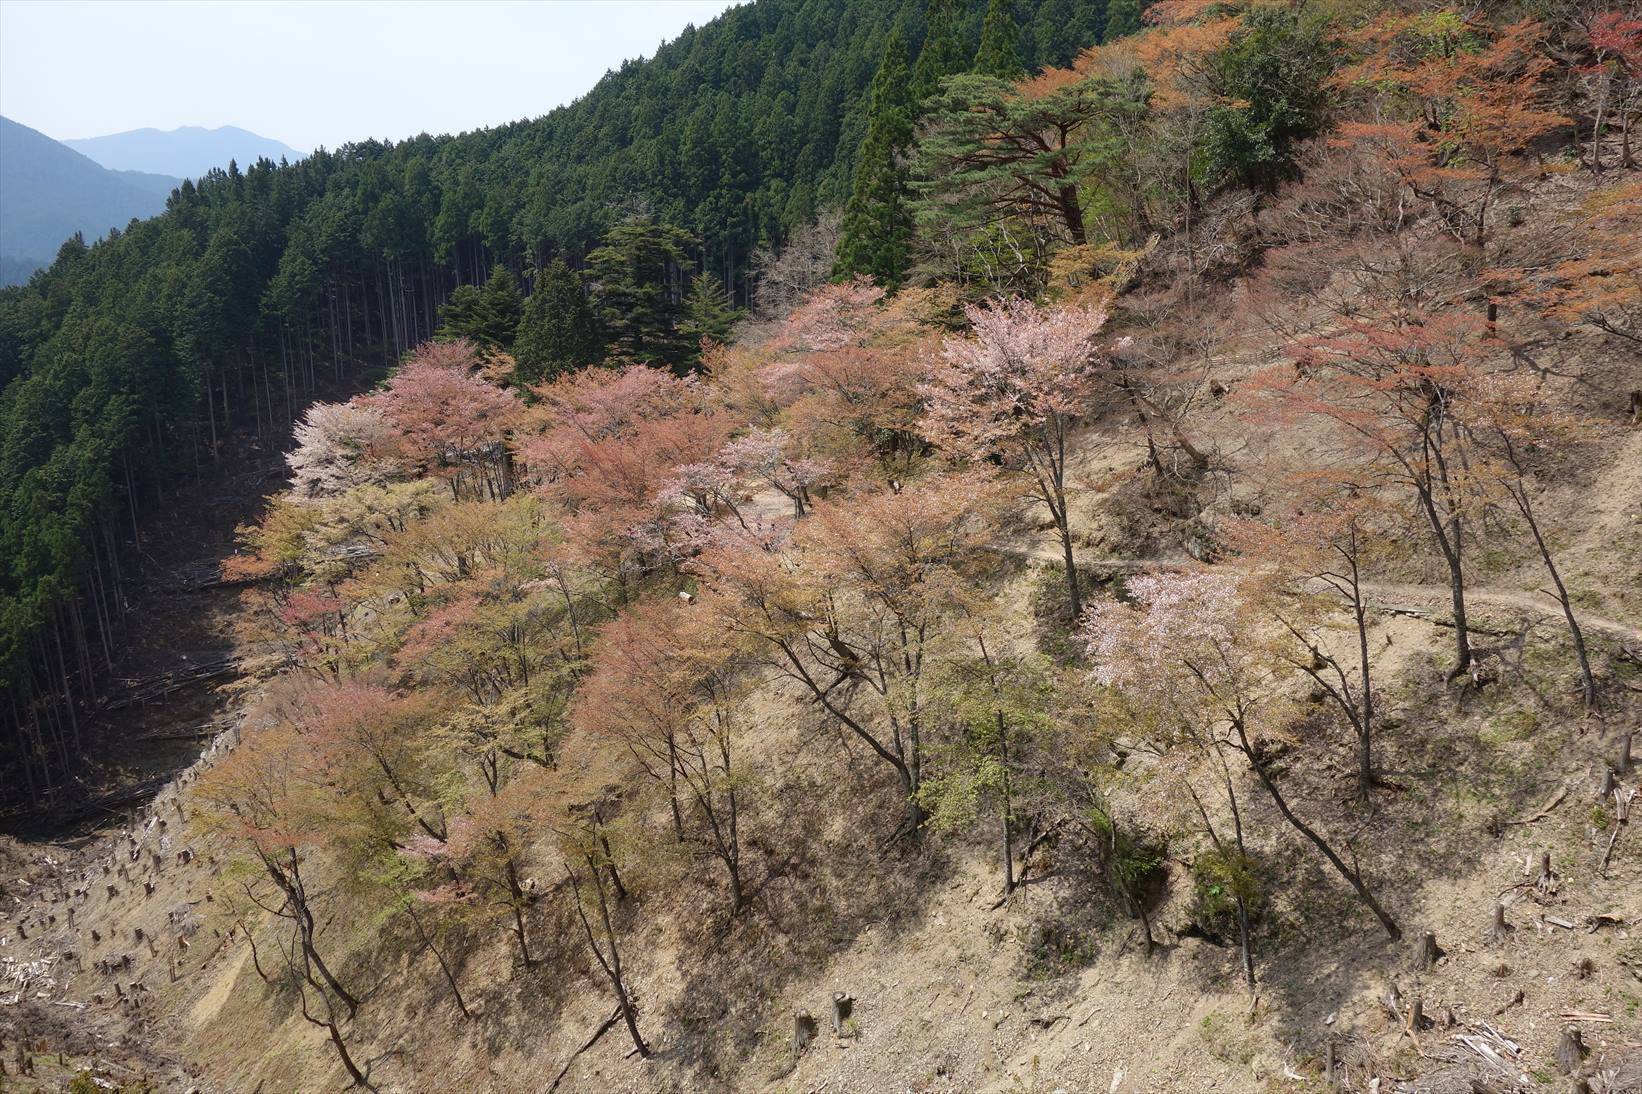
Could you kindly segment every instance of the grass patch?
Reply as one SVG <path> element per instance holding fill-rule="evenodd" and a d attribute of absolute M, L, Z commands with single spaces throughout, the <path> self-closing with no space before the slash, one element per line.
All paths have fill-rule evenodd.
<path fill-rule="evenodd" d="M 1246 1068 L 1252 1061 L 1255 1053 L 1245 1034 L 1238 1029 L 1234 1020 L 1217 1010 L 1205 1016 L 1199 1024 L 1199 1034 L 1211 1055 L 1224 1062 Z"/>
<path fill-rule="evenodd" d="M 1538 711 L 1526 708 L 1518 708 L 1493 715 L 1479 732 L 1478 739 L 1483 743 L 1496 748 L 1528 739 L 1536 734 L 1540 727 Z"/>

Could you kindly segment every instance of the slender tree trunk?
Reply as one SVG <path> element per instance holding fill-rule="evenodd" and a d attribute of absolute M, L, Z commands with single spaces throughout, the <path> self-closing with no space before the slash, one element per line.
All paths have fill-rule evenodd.
<path fill-rule="evenodd" d="M 1374 914 L 1393 941 L 1401 939 L 1401 930 L 1394 920 L 1382 907 L 1357 872 L 1348 866 L 1322 837 L 1294 813 L 1248 738 L 1241 718 L 1233 722 L 1238 735 L 1239 748 L 1255 772 L 1259 781 L 1286 820 L 1321 852 L 1341 876 L 1349 883 L 1360 899 Z"/>
<path fill-rule="evenodd" d="M 1014 871 L 1014 822 L 1010 781 L 1010 762 L 1007 721 L 1001 710 L 996 712 L 996 726 L 999 736 L 999 759 L 1001 775 L 1001 822 L 1003 846 L 1004 895 L 1009 896 L 1017 884 Z"/>
<path fill-rule="evenodd" d="M 434 955 L 451 990 L 454 999 L 464 1018 L 473 1017 L 466 1005 L 454 973 L 426 930 L 415 910 L 414 906 L 407 906 L 407 912 L 416 928 L 421 940 Z"/>
<path fill-rule="evenodd" d="M 605 940 L 605 949 L 599 945 L 583 904 L 579 881 L 574 871 L 569 870 L 577 913 L 584 930 L 585 938 L 597 961 L 609 979 L 625 1024 L 638 1054 L 642 1057 L 649 1057 L 651 1050 L 639 1031 L 635 1004 L 626 986 L 617 942 L 599 872 L 590 854 L 585 858 L 589 867 L 591 882 L 595 892 Z"/>
<path fill-rule="evenodd" d="M 1513 497 L 1529 528 L 1543 562 L 1552 581 L 1568 627 L 1581 673 L 1584 703 L 1588 711 L 1598 707 L 1597 688 L 1590 665 L 1584 637 L 1571 604 L 1571 599 L 1535 517 L 1525 484 L 1519 479 L 1515 486 L 1510 488 Z"/>
<path fill-rule="evenodd" d="M 1358 736 L 1358 786 L 1359 800 L 1365 804 L 1369 802 L 1372 788 L 1376 781 L 1373 756 L 1374 711 L 1367 619 L 1367 606 L 1362 594 L 1359 571 L 1357 566 L 1358 548 L 1355 526 L 1352 528 L 1350 543 L 1349 566 L 1352 607 L 1358 642 L 1360 685 Z"/>

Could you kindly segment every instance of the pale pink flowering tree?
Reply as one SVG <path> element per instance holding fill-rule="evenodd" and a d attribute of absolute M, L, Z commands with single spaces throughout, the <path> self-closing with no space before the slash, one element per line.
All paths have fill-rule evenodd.
<path fill-rule="evenodd" d="M 1151 731 L 1152 743 L 1160 753 L 1183 746 L 1199 748 L 1219 775 L 1230 807 L 1238 855 L 1245 855 L 1242 820 L 1227 754 L 1241 755 L 1284 818 L 1320 851 L 1394 940 L 1402 937 L 1398 925 L 1373 896 L 1358 871 L 1346 863 L 1319 832 L 1295 814 L 1278 784 L 1270 753 L 1256 742 L 1258 711 L 1280 697 L 1285 662 L 1261 633 L 1265 620 L 1252 584 L 1235 575 L 1205 571 L 1139 575 L 1127 582 L 1135 607 L 1108 601 L 1094 606 L 1085 619 L 1079 634 L 1093 663 L 1092 680 L 1121 694 Z M 1242 921 L 1245 976 L 1253 986 L 1246 923 Z M 1212 841 L 1220 845 L 1206 811 L 1199 805 Z"/>
<path fill-rule="evenodd" d="M 795 519 L 802 519 L 811 505 L 811 490 L 825 482 L 829 476 L 830 466 L 826 461 L 795 454 L 793 441 L 784 429 L 753 429 L 726 445 L 719 455 L 724 464 L 738 474 L 775 489 L 791 501 Z"/>
<path fill-rule="evenodd" d="M 858 277 L 849 282 L 826 286 L 814 292 L 788 315 L 772 344 L 773 348 L 784 350 L 823 351 L 864 344 L 870 335 L 878 306 L 884 296 L 884 290 L 867 278 Z"/>
<path fill-rule="evenodd" d="M 317 403 L 310 407 L 295 429 L 296 446 L 285 458 L 292 471 L 292 491 L 299 499 L 337 495 L 359 485 L 380 484 L 399 474 L 399 464 L 385 453 L 394 442 L 393 430 L 380 410 L 351 400 L 341 404 Z"/>
<path fill-rule="evenodd" d="M 969 305 L 964 309 L 973 330 L 968 337 L 948 338 L 939 357 L 929 361 L 920 391 L 925 401 L 922 432 L 927 439 L 953 455 L 975 462 L 996 462 L 1026 477 L 1035 498 L 1049 509 L 1062 546 L 1070 604 L 1074 618 L 1083 612 L 1069 524 L 1066 482 L 1069 434 L 1075 425 L 1093 410 L 1099 391 L 1096 337 L 1108 319 L 1104 309 L 1087 306 L 1040 307 L 1022 298 L 1002 299 L 987 307 Z"/>
<path fill-rule="evenodd" d="M 712 519 L 722 514 L 729 514 L 745 525 L 740 509 L 742 494 L 735 469 L 724 460 L 721 453 L 713 458 L 684 464 L 674 468 L 670 477 L 664 481 L 658 499 L 665 505 L 679 507 L 704 519 Z"/>

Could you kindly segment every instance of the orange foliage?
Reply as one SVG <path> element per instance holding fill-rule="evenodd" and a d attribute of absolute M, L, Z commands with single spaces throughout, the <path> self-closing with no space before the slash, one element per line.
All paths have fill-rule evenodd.
<path fill-rule="evenodd" d="M 1467 18 L 1449 8 L 1438 12 L 1387 16 L 1371 23 L 1351 37 L 1363 57 L 1334 76 L 1335 86 L 1361 93 L 1374 103 L 1374 120 L 1343 123 L 1335 143 L 1366 145 L 1380 152 L 1389 168 L 1418 196 L 1432 204 L 1450 231 L 1475 247 L 1484 244 L 1493 201 L 1506 186 L 1519 184 L 1543 169 L 1525 158 L 1535 141 L 1565 124 L 1549 106 L 1551 61 L 1543 52 L 1544 27 L 1530 18 L 1498 29 L 1479 17 Z"/>

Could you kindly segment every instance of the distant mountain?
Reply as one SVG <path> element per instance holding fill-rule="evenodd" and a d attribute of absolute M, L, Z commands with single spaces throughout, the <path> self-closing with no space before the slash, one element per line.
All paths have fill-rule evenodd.
<path fill-rule="evenodd" d="M 226 168 L 232 159 L 243 169 L 264 156 L 277 164 L 282 158 L 293 163 L 306 155 L 278 141 L 232 126 L 211 129 L 195 126 L 186 126 L 167 131 L 146 128 L 97 137 L 68 140 L 61 142 L 111 170 L 145 172 L 196 179 L 214 168 Z"/>
<path fill-rule="evenodd" d="M 0 285 L 24 281 L 33 269 L 54 260 L 62 243 L 78 230 L 89 242 L 106 234 L 112 228 L 125 226 L 134 218 L 148 218 L 163 211 L 170 191 L 181 183 L 177 178 L 133 172 L 111 171 L 41 133 L 6 118 L 0 118 Z"/>

